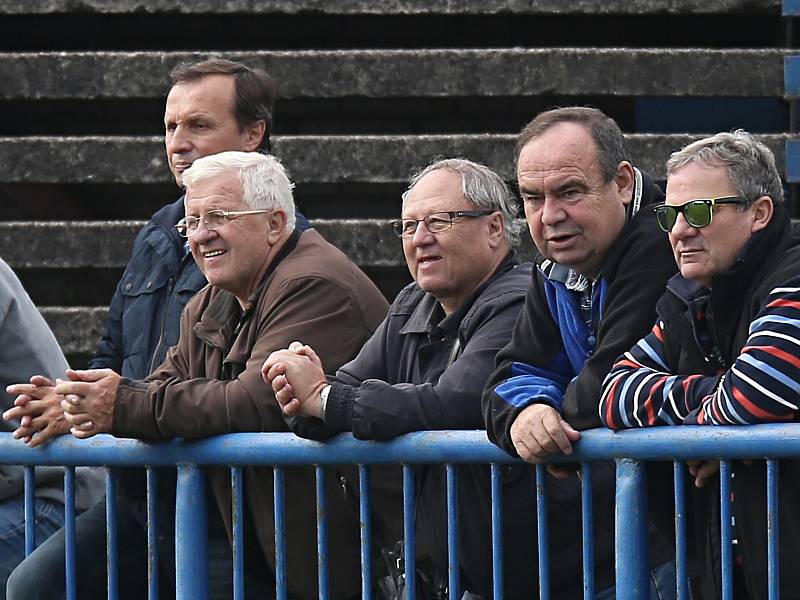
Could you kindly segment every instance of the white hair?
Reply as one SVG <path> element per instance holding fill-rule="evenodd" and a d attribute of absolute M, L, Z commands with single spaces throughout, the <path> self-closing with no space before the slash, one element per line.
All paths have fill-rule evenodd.
<path fill-rule="evenodd" d="M 242 185 L 243 201 L 254 209 L 281 209 L 287 214 L 287 227 L 293 229 L 295 225 L 295 208 L 292 190 L 294 186 L 290 181 L 284 168 L 274 156 L 253 152 L 227 151 L 197 159 L 182 175 L 182 182 L 187 188 L 227 172 L 233 171 L 237 172 Z"/>

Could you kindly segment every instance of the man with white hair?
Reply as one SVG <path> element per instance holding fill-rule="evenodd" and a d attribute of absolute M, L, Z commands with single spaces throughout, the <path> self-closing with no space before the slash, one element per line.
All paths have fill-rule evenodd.
<path fill-rule="evenodd" d="M 382 320 L 388 305 L 376 286 L 342 253 L 313 230 L 296 231 L 292 186 L 277 159 L 257 153 L 226 152 L 196 160 L 182 175 L 186 187 L 185 216 L 176 226 L 187 239 L 193 256 L 210 284 L 192 299 L 181 316 L 181 338 L 146 380 L 125 379 L 109 369 L 69 372 L 71 381 L 55 387 L 65 398 L 62 404 L 73 435 L 82 439 L 101 432 L 151 440 L 201 437 L 241 431 L 286 431 L 286 425 L 270 388 L 261 377 L 260 368 L 267 355 L 299 338 L 313 344 L 332 370 L 350 360 Z M 316 557 L 316 513 L 313 466 L 286 471 L 286 557 L 288 594 L 293 598 L 317 598 Z M 360 588 L 358 519 L 338 489 L 338 482 L 331 472 L 327 480 L 330 519 L 338 525 L 330 530 L 331 598 L 357 598 Z M 250 553 L 246 559 L 248 575 L 268 576 L 275 569 L 272 469 L 246 468 L 247 505 L 261 552 L 269 567 L 258 568 L 259 557 Z M 231 525 L 231 495 L 228 469 L 209 471 L 209 479 L 229 533 Z"/>

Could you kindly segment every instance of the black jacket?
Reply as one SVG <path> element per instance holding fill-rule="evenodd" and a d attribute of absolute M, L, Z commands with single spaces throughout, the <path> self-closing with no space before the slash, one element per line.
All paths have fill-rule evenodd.
<path fill-rule="evenodd" d="M 774 288 L 797 288 L 800 281 L 800 239 L 792 230 L 786 209 L 778 205 L 768 227 L 752 236 L 733 269 L 713 277 L 706 313 L 710 325 L 707 329 L 714 354 L 700 347 L 686 303 L 674 292 L 668 291 L 658 303 L 658 316 L 663 325 L 664 360 L 671 374 L 707 374 L 709 382 L 719 381 L 720 372 L 732 366 L 747 344 L 751 324 L 764 309 Z M 734 460 L 732 490 L 735 499 L 733 506 L 744 584 L 751 599 L 767 598 L 766 491 L 766 468 L 764 460 L 749 465 Z M 779 512 L 780 598 L 800 598 L 800 572 L 796 567 L 800 544 L 800 492 L 796 486 L 800 476 L 800 460 L 779 460 Z M 720 553 L 720 517 L 719 484 L 716 479 L 699 490 L 687 483 L 687 489 L 693 489 L 693 515 L 699 576 L 704 599 L 721 596 Z M 797 397 L 785 397 L 786 401 L 796 403 L 800 401 Z M 683 422 L 695 422 L 696 412 Z M 663 510 L 670 511 L 672 506 L 665 506 Z M 677 281 L 669 285 L 679 288 Z"/>
<path fill-rule="evenodd" d="M 531 274 L 531 265 L 515 266 L 508 259 L 483 289 L 446 319 L 438 302 L 413 283 L 402 291 L 390 308 L 387 318 L 353 361 L 339 369 L 331 382 L 324 424 L 317 419 L 296 419 L 291 423 L 294 431 L 306 437 L 323 438 L 340 431 L 352 430 L 356 438 L 385 439 L 415 430 L 484 428 L 480 407 L 480 391 L 493 366 L 496 351 L 507 343 Z M 503 502 L 504 574 L 506 598 L 535 597 L 538 587 L 536 535 L 535 478 L 532 467 L 516 466 L 503 469 Z M 491 498 L 488 466 L 459 466 L 459 526 L 462 587 L 487 598 L 492 597 L 491 562 Z M 580 571 L 580 487 L 576 476 L 565 480 L 550 480 L 548 487 L 552 597 L 565 598 L 580 597 L 581 579 L 575 575 Z M 419 564 L 432 563 L 446 579 L 447 565 L 445 494 L 445 470 L 441 467 L 426 467 L 417 470 L 416 533 Z M 613 557 L 610 536 L 598 544 L 608 551 L 596 562 L 606 574 L 603 584 L 613 585 Z M 382 510 L 373 493 L 374 514 L 393 514 L 393 523 L 385 524 L 400 536 L 399 497 L 388 510 Z M 602 537 L 603 525 L 598 524 L 595 535 Z M 596 490 L 595 502 L 601 502 L 602 491 Z M 613 499 L 613 490 L 605 490 L 605 497 Z"/>
<path fill-rule="evenodd" d="M 510 428 L 519 413 L 530 404 L 544 402 L 558 408 L 569 423 L 578 430 L 601 426 L 598 409 L 602 382 L 617 357 L 632 346 L 649 331 L 655 319 L 655 306 L 669 279 L 677 270 L 666 236 L 658 227 L 650 205 L 664 198 L 660 190 L 645 174 L 642 187 L 642 207 L 631 217 L 610 249 L 602 267 L 594 292 L 592 328 L 587 328 L 574 293 L 566 290 L 551 262 L 540 259 L 539 267 L 549 267 L 550 277 L 540 268 L 534 271 L 523 310 L 516 324 L 511 341 L 497 356 L 497 366 L 487 383 L 483 399 L 483 408 L 489 438 L 513 456 L 518 456 L 510 439 Z"/>

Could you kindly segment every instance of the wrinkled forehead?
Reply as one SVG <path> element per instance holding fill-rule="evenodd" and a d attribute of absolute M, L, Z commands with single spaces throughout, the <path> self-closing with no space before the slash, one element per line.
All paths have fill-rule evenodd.
<path fill-rule="evenodd" d="M 170 90 L 166 98 L 165 111 L 165 116 L 179 116 L 185 113 L 205 113 L 214 114 L 219 117 L 228 116 L 234 117 L 235 95 L 235 81 L 232 76 L 221 74 L 211 74 L 195 80 L 176 83 Z"/>
<path fill-rule="evenodd" d="M 243 198 L 243 188 L 237 172 L 233 171 L 227 171 L 202 179 L 187 185 L 184 201 L 186 214 L 200 213 L 217 208 L 225 210 L 231 210 L 247 206 Z"/>
<path fill-rule="evenodd" d="M 462 189 L 462 179 L 459 174 L 447 169 L 437 169 L 428 173 L 418 181 L 404 196 L 401 214 L 403 218 L 421 218 L 434 212 L 471 209 L 475 208 L 464 196 Z"/>

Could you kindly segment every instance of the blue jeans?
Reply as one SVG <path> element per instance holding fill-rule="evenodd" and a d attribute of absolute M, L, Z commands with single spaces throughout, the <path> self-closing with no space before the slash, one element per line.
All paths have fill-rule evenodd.
<path fill-rule="evenodd" d="M 650 600 L 675 600 L 677 596 L 676 579 L 676 567 L 674 561 L 669 561 L 653 568 L 650 572 Z M 616 596 L 615 586 L 595 594 L 595 600 L 615 600 Z"/>
<path fill-rule="evenodd" d="M 0 502 L 0 599 L 5 600 L 6 596 L 6 583 L 11 573 L 24 558 L 25 542 L 25 526 L 24 503 L 23 497 L 16 497 Z M 36 523 L 35 531 L 36 543 L 40 544 L 63 526 L 64 518 L 64 508 L 62 503 L 54 500 L 35 498 L 34 503 L 34 508 Z"/>

